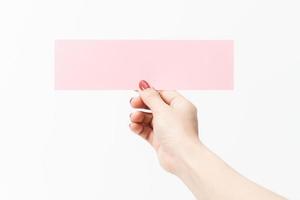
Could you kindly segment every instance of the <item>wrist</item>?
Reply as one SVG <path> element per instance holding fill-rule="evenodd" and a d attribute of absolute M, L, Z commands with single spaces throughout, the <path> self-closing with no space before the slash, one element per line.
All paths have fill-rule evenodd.
<path fill-rule="evenodd" d="M 174 168 L 174 174 L 179 177 L 185 176 L 186 173 L 191 171 L 194 167 L 200 163 L 205 162 L 205 157 L 207 157 L 207 153 L 208 149 L 198 140 L 193 140 L 195 141 L 186 142 L 181 145 L 176 153 L 176 165 Z"/>
<path fill-rule="evenodd" d="M 199 141 L 200 142 L 191 143 L 184 150 L 179 153 L 177 158 L 178 164 L 174 172 L 175 175 L 182 179 L 189 179 L 192 177 L 197 177 L 201 180 L 207 179 L 207 175 L 209 174 L 213 174 L 219 170 L 224 168 L 225 164 L 221 159 L 212 152 L 203 144 Z"/>

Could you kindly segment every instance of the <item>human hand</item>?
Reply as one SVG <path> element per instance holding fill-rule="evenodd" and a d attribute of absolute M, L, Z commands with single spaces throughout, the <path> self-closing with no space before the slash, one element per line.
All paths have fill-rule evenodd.
<path fill-rule="evenodd" d="M 160 162 L 163 168 L 179 177 L 188 187 L 199 200 L 228 199 L 247 199 L 281 200 L 285 198 L 278 195 L 269 190 L 262 187 L 247 179 L 238 173 L 229 166 L 221 159 L 202 144 L 198 137 L 197 114 L 197 110 L 195 106 L 181 95 L 175 91 L 158 91 L 150 87 L 146 81 L 141 81 L 139 85 L 139 96 L 131 99 L 130 103 L 133 108 L 138 108 L 149 109 L 151 113 L 139 111 L 134 112 L 130 116 L 131 123 L 130 126 L 131 130 L 145 139 L 153 146 L 157 153 Z"/>
<path fill-rule="evenodd" d="M 139 92 L 139 96 L 131 99 L 130 103 L 133 108 L 137 108 L 148 109 L 151 113 L 139 111 L 136 111 L 130 114 L 130 129 L 150 143 L 156 151 L 161 165 L 163 168 L 172 173 L 176 173 L 179 167 L 181 156 L 184 156 L 189 153 L 190 149 L 195 145 L 201 144 L 198 137 L 197 108 L 189 101 L 177 92 L 175 91 L 158 91 L 151 87 L 149 85 L 146 81 L 141 81 L 139 85 L 140 89 Z"/>

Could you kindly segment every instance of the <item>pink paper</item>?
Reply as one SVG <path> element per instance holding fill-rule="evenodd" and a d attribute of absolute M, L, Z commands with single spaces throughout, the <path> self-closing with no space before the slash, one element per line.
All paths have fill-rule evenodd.
<path fill-rule="evenodd" d="M 126 90 L 137 89 L 139 80 L 146 80 L 157 89 L 196 90 L 228 90 L 233 89 L 233 41 L 229 40 L 57 40 L 55 43 L 55 90 Z"/>

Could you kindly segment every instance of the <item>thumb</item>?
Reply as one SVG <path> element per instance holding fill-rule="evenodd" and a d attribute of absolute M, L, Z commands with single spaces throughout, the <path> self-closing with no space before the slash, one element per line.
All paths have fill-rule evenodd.
<path fill-rule="evenodd" d="M 166 107 L 167 105 L 161 97 L 158 91 L 157 91 L 148 84 L 145 80 L 141 80 L 139 84 L 140 89 L 139 92 L 142 99 L 145 104 L 154 112 L 156 112 Z"/>

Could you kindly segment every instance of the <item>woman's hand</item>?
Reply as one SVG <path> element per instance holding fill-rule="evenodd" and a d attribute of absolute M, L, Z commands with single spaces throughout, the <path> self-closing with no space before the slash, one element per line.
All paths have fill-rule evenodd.
<path fill-rule="evenodd" d="M 139 111 L 135 112 L 130 115 L 131 124 L 130 125 L 131 130 L 145 139 L 153 146 L 157 153 L 160 162 L 163 168 L 176 175 L 183 181 L 199 200 L 213 200 L 217 199 L 228 200 L 250 200 L 254 199 L 273 200 L 282 200 L 284 198 L 256 184 L 242 176 L 230 167 L 221 159 L 212 152 L 201 143 L 198 138 L 197 115 L 197 111 L 194 105 L 178 93 L 174 91 L 157 91 L 149 86 L 148 82 L 142 81 L 140 83 L 139 97 L 132 98 L 130 102 L 133 108 L 139 108 L 148 109 L 152 113 Z"/>
<path fill-rule="evenodd" d="M 145 81 L 141 81 L 140 84 L 139 96 L 131 99 L 130 103 L 133 108 L 138 108 L 149 109 L 153 113 L 138 111 L 130 114 L 130 118 L 131 122 L 130 126 L 131 130 L 145 139 L 153 146 L 157 153 L 160 162 L 163 168 L 175 174 L 179 167 L 180 156 L 183 156 L 194 145 L 200 145 L 200 142 L 198 138 L 197 111 L 195 106 L 181 95 L 175 91 L 157 91 L 149 86 L 149 84 Z"/>

